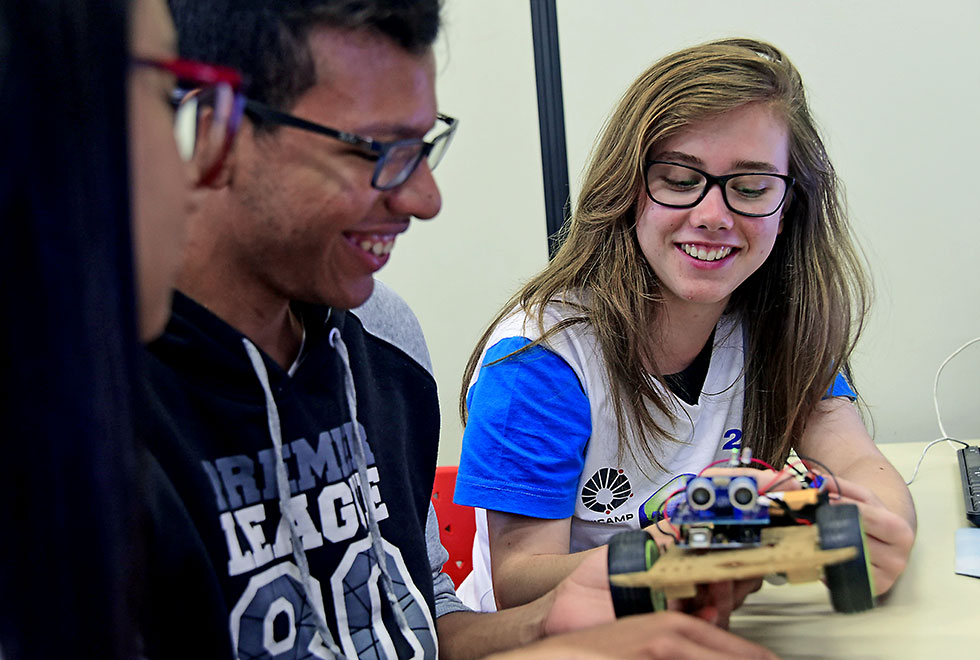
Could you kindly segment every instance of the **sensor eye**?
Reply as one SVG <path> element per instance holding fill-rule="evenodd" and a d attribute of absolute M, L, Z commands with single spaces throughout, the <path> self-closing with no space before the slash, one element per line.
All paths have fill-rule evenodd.
<path fill-rule="evenodd" d="M 730 482 L 728 488 L 728 493 L 731 504 L 734 508 L 745 511 L 750 511 L 755 509 L 758 495 L 755 480 L 749 477 L 742 476 L 733 478 Z"/>
<path fill-rule="evenodd" d="M 699 477 L 690 481 L 687 487 L 686 495 L 688 504 L 690 508 L 698 511 L 709 509 L 715 502 L 715 493 L 714 484 L 710 478 Z"/>

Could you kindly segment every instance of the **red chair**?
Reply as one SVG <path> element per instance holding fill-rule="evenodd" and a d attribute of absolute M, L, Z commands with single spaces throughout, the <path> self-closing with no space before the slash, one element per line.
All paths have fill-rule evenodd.
<path fill-rule="evenodd" d="M 456 588 L 472 570 L 472 549 L 476 528 L 474 508 L 453 503 L 453 498 L 458 466 L 439 466 L 436 470 L 432 497 L 432 501 L 440 526 L 440 539 L 449 554 L 449 560 L 443 565 L 443 571 L 449 575 Z"/>

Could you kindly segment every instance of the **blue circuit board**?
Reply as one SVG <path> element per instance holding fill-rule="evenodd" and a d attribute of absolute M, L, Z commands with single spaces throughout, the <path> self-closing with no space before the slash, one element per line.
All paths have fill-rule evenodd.
<path fill-rule="evenodd" d="M 716 476 L 712 477 L 698 477 L 689 481 L 684 496 L 678 498 L 677 504 L 669 514 L 671 522 L 682 533 L 677 545 L 683 547 L 706 548 L 730 548 L 752 546 L 760 544 L 761 529 L 770 523 L 769 507 L 759 502 L 757 484 L 754 478 L 746 476 Z"/>

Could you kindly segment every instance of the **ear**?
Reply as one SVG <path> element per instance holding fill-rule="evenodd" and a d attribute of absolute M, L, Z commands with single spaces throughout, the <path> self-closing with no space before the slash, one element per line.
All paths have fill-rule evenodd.
<path fill-rule="evenodd" d="M 192 161 L 196 170 L 195 187 L 216 189 L 226 187 L 232 179 L 236 161 L 236 139 L 232 138 L 221 149 L 217 156 L 209 162 L 202 162 Z"/>
<path fill-rule="evenodd" d="M 193 156 L 189 162 L 192 185 L 196 188 L 220 188 L 226 186 L 231 179 L 235 163 L 235 136 L 229 137 L 226 125 L 222 122 L 216 122 L 214 106 L 205 105 L 200 108 L 197 123 L 197 132 Z"/>

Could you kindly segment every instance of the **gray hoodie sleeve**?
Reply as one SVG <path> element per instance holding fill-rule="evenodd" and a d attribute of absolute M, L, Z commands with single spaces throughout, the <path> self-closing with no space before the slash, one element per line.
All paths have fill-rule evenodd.
<path fill-rule="evenodd" d="M 382 282 L 375 280 L 375 290 L 367 302 L 355 311 L 366 330 L 403 350 L 431 374 L 433 369 L 420 325 L 407 304 L 398 295 Z M 439 526 L 435 511 L 430 503 L 426 523 L 426 542 L 428 558 L 432 574 L 436 617 L 455 611 L 469 611 L 457 597 L 450 577 L 440 569 L 450 556 L 440 541 Z"/>
<path fill-rule="evenodd" d="M 434 508 L 430 504 L 426 524 L 426 542 L 430 566 L 432 574 L 435 602 L 436 618 L 455 611 L 470 611 L 460 600 L 456 595 L 453 584 L 449 576 L 440 569 L 449 558 L 449 554 L 440 542 L 439 525 Z"/>
<path fill-rule="evenodd" d="M 352 310 L 358 317 L 367 331 L 401 349 L 432 375 L 431 361 L 420 324 L 408 304 L 389 287 L 379 280 L 375 280 L 373 293 L 361 307 Z"/>

